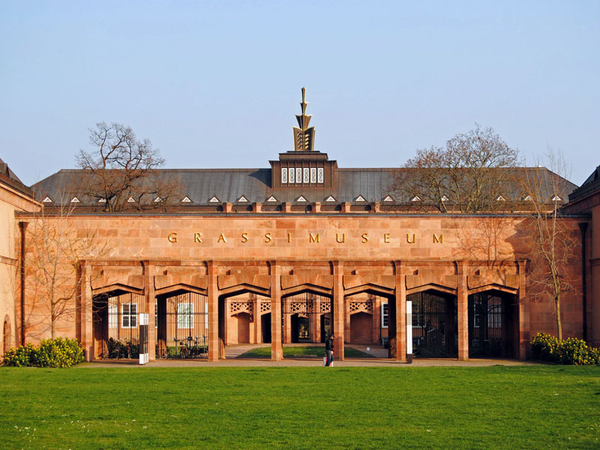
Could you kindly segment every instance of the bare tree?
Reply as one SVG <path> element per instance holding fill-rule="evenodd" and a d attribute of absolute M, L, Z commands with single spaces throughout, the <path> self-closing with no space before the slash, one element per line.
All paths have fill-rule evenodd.
<path fill-rule="evenodd" d="M 108 250 L 108 243 L 99 239 L 96 230 L 84 230 L 73 228 L 71 216 L 76 206 L 65 206 L 53 207 L 49 215 L 44 209 L 34 214 L 27 229 L 28 250 L 26 256 L 27 277 L 28 283 L 31 287 L 31 293 L 33 310 L 42 314 L 37 323 L 29 324 L 34 328 L 40 324 L 47 324 L 49 319 L 52 339 L 56 336 L 57 325 L 60 320 L 73 318 L 77 311 L 86 305 L 77 305 L 75 299 L 80 282 L 76 272 L 80 260 L 93 260 L 104 255 Z"/>
<path fill-rule="evenodd" d="M 76 158 L 78 167 L 90 172 L 81 180 L 80 190 L 89 196 L 97 199 L 105 205 L 105 211 L 110 212 L 120 211 L 130 204 L 140 208 L 143 202 L 144 197 L 154 193 L 156 198 L 146 203 L 150 203 L 158 198 L 162 201 L 174 189 L 174 184 L 168 180 L 161 179 L 157 175 L 156 169 L 164 165 L 164 160 L 160 155 L 159 150 L 154 148 L 148 139 L 138 140 L 134 132 L 130 127 L 115 123 L 109 125 L 104 122 L 98 122 L 95 128 L 90 128 L 90 143 L 95 149 L 92 153 L 81 150 Z"/>
<path fill-rule="evenodd" d="M 519 165 L 519 155 L 517 150 L 510 147 L 490 128 L 481 129 L 477 124 L 475 129 L 463 134 L 459 134 L 448 141 L 444 147 L 434 147 L 417 151 L 417 156 L 409 160 L 396 174 L 393 189 L 412 204 L 428 210 L 432 209 L 444 213 L 450 212 L 475 213 L 496 211 L 507 208 L 509 204 L 509 197 L 506 191 L 511 175 L 511 169 Z"/>
<path fill-rule="evenodd" d="M 549 149 L 546 156 L 549 169 L 539 166 L 535 169 L 524 172 L 525 176 L 516 181 L 521 184 L 525 202 L 532 215 L 527 224 L 527 233 L 533 251 L 529 253 L 534 260 L 529 280 L 531 286 L 530 295 L 542 299 L 551 299 L 554 306 L 558 338 L 562 340 L 561 301 L 565 293 L 575 289 L 572 278 L 565 275 L 576 259 L 576 249 L 580 244 L 579 231 L 561 216 L 561 207 L 574 186 L 565 177 L 568 171 L 567 164 L 561 155 Z"/>

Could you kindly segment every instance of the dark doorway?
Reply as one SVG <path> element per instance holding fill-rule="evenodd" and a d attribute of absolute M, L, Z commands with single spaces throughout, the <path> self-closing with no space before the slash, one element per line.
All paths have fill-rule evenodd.
<path fill-rule="evenodd" d="M 331 315 L 329 314 L 324 314 L 322 315 L 321 316 L 321 342 L 324 343 L 331 333 Z"/>
<path fill-rule="evenodd" d="M 359 344 L 373 343 L 373 318 L 371 314 L 360 312 L 350 316 L 350 343 Z"/>
<path fill-rule="evenodd" d="M 271 314 L 272 313 L 262 314 L 261 319 L 262 341 L 262 343 L 271 343 Z"/>
<path fill-rule="evenodd" d="M 427 291 L 407 296 L 407 301 L 412 301 L 413 335 L 413 356 L 418 357 L 456 358 L 458 354 L 457 300 L 455 296 L 443 294 L 435 291 Z"/>
<path fill-rule="evenodd" d="M 293 314 L 291 317 L 291 323 L 292 343 L 306 342 L 310 342 L 310 322 L 308 317 L 297 314 Z"/>
<path fill-rule="evenodd" d="M 514 321 L 516 305 L 514 295 L 493 291 L 474 294 L 469 296 L 469 358 L 486 357 L 516 357 L 516 349 L 514 343 Z"/>

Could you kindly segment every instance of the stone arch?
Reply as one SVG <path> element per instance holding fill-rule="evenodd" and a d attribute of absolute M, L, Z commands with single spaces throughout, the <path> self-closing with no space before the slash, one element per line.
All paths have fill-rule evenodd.
<path fill-rule="evenodd" d="M 457 297 L 453 290 L 439 287 L 426 289 L 422 289 L 423 286 L 409 292 L 406 299 L 412 302 L 412 321 L 413 353 L 415 357 L 439 357 L 456 358 L 458 354 L 458 332 Z"/>
<path fill-rule="evenodd" d="M 331 290 L 308 284 L 304 284 L 287 288 L 281 298 L 282 306 L 283 330 L 283 343 L 304 342 L 310 342 L 315 343 L 324 342 L 325 338 L 332 332 L 332 314 L 333 310 Z M 300 337 L 301 332 L 308 333 L 308 337 Z"/>
<path fill-rule="evenodd" d="M 517 357 L 519 340 L 518 319 L 519 312 L 517 290 L 501 286 L 490 285 L 469 291 L 468 302 L 468 324 L 469 346 L 469 358 L 510 357 Z"/>

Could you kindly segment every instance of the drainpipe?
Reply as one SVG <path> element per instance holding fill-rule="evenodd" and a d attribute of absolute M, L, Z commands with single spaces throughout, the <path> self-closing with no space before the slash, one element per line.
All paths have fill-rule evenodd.
<path fill-rule="evenodd" d="M 587 343 L 587 275 L 586 252 L 586 234 L 588 223 L 579 223 L 581 233 L 582 247 L 582 297 L 583 311 L 583 340 Z"/>
<path fill-rule="evenodd" d="M 26 233 L 26 229 L 28 225 L 28 222 L 19 222 L 19 226 L 21 234 L 20 264 L 20 335 L 21 345 L 25 345 L 25 284 L 26 278 L 25 265 Z"/>

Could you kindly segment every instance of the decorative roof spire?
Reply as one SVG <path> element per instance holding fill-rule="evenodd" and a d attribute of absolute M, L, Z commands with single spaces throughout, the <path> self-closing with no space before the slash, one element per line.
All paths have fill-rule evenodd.
<path fill-rule="evenodd" d="M 306 109 L 308 104 L 305 100 L 306 90 L 303 86 L 302 90 L 301 115 L 295 115 L 300 127 L 293 127 L 294 139 L 294 151 L 314 151 L 314 146 L 315 132 L 314 127 L 308 127 L 308 126 L 313 115 L 306 115 Z"/>

